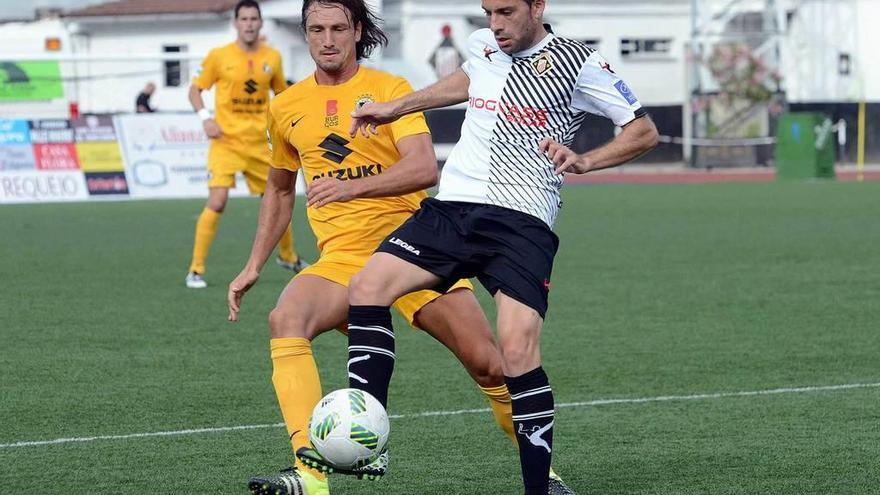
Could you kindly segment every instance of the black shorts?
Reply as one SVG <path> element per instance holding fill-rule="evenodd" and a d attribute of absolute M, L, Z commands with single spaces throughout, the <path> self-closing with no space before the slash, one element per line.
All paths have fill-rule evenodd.
<path fill-rule="evenodd" d="M 546 314 L 553 260 L 558 247 L 558 238 L 543 221 L 528 214 L 506 208 L 485 204 L 443 201 L 429 198 L 422 201 L 420 209 L 382 242 L 376 251 L 388 253 L 420 267 L 442 278 L 443 282 L 435 290 L 444 292 L 459 279 L 477 277 L 483 286 L 493 295 L 499 290 L 537 311 L 543 318 Z"/>

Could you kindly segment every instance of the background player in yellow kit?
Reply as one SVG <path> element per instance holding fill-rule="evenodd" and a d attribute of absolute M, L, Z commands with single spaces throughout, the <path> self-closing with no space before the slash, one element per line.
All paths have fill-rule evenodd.
<path fill-rule="evenodd" d="M 310 343 L 319 334 L 345 326 L 349 282 L 368 259 L 377 245 L 417 209 L 421 200 L 427 197 L 423 189 L 437 182 L 436 160 L 427 126 L 421 114 L 411 115 L 380 129 L 378 138 L 346 137 L 352 110 L 370 101 L 388 101 L 413 91 L 404 79 L 357 64 L 386 39 L 363 0 L 305 0 L 303 7 L 303 26 L 317 70 L 314 75 L 292 86 L 270 103 L 269 130 L 272 153 L 271 168 L 251 255 L 241 273 L 229 284 L 229 320 L 236 321 L 243 295 L 255 283 L 272 247 L 290 220 L 298 171 L 306 174 L 309 219 L 321 253 L 319 260 L 298 274 L 283 292 L 269 318 L 271 333 L 272 380 L 297 460 L 297 467 L 272 476 L 252 478 L 248 486 L 256 494 L 326 495 L 329 491 L 323 474 L 302 464 L 320 455 L 309 447 L 308 422 L 311 411 L 323 395 Z M 513 440 L 510 396 L 503 383 L 500 356 L 487 320 L 467 281 L 460 281 L 445 294 L 426 290 L 407 295 L 395 302 L 398 312 L 412 324 L 422 329 L 452 350 L 489 399 L 497 422 Z M 374 464 L 350 473 L 361 476 L 384 475 L 386 456 Z"/>
<path fill-rule="evenodd" d="M 259 33 L 263 23 L 259 6 L 254 0 L 240 0 L 234 10 L 237 39 L 233 43 L 211 50 L 202 65 L 200 73 L 193 80 L 189 93 L 190 102 L 202 119 L 205 132 L 211 140 L 208 157 L 209 181 L 209 194 L 207 202 L 197 221 L 192 258 L 185 284 L 190 288 L 205 288 L 205 262 L 216 232 L 221 215 L 227 204 L 229 188 L 235 187 L 235 173 L 243 172 L 251 193 L 262 194 L 265 189 L 269 166 L 265 143 L 265 126 L 270 88 L 276 95 L 286 88 L 280 53 L 260 42 Z M 289 225 L 279 245 L 278 265 L 298 272 L 305 266 L 294 250 L 292 233 Z M 216 117 L 205 108 L 200 92 L 215 86 Z"/>

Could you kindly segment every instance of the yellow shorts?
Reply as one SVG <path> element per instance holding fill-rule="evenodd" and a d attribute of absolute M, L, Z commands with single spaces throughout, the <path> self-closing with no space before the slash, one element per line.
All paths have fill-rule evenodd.
<path fill-rule="evenodd" d="M 344 286 L 348 288 L 351 277 L 363 268 L 371 253 L 360 256 L 345 254 L 339 254 L 323 256 L 315 263 L 301 271 L 297 276 L 308 275 L 317 276 Z M 412 327 L 419 328 L 415 322 L 415 315 L 424 306 L 441 296 L 441 293 L 431 290 L 422 290 L 405 295 L 396 300 L 393 306 L 407 321 Z M 448 290 L 451 291 L 462 288 L 473 290 L 472 284 L 466 279 L 460 279 Z"/>
<path fill-rule="evenodd" d="M 269 156 L 267 147 L 265 143 L 243 144 L 235 144 L 221 140 L 211 140 L 208 155 L 209 187 L 235 188 L 235 175 L 240 172 L 244 174 L 249 189 L 252 194 L 264 194 L 269 171 Z"/>

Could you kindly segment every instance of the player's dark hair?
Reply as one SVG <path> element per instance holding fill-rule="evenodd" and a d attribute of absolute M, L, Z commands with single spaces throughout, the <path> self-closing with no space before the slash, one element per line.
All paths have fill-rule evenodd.
<path fill-rule="evenodd" d="M 356 43 L 356 58 L 360 60 L 368 57 L 377 46 L 387 46 L 388 40 L 387 35 L 377 25 L 382 20 L 370 10 L 364 0 L 303 0 L 301 19 L 302 30 L 306 30 L 307 11 L 313 4 L 317 3 L 327 6 L 337 5 L 343 7 L 349 14 L 353 26 L 361 26 L 361 40 Z"/>
<path fill-rule="evenodd" d="M 234 17 L 238 19 L 239 11 L 243 8 L 255 8 L 257 11 L 261 19 L 262 17 L 261 10 L 259 5 L 256 0 L 241 0 L 234 6 Z"/>

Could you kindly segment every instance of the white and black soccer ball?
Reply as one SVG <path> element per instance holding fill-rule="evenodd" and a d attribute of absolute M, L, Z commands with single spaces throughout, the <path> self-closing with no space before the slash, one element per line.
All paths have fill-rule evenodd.
<path fill-rule="evenodd" d="M 341 469 L 350 469 L 364 466 L 374 461 L 383 451 L 387 442 L 390 428 L 388 417 L 384 407 L 369 393 L 356 389 L 341 389 L 329 393 L 317 404 L 312 413 L 309 430 L 310 441 L 316 450 L 332 465 Z"/>

